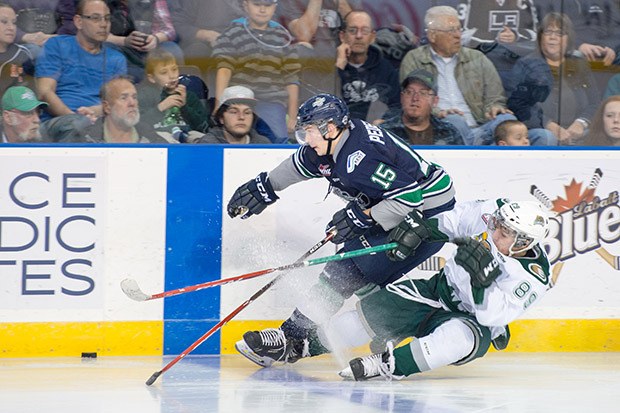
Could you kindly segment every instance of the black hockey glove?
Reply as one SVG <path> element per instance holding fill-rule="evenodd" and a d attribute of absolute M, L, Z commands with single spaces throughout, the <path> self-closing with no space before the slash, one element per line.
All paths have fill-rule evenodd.
<path fill-rule="evenodd" d="M 455 256 L 455 262 L 463 268 L 469 273 L 473 296 L 475 304 L 482 304 L 484 297 L 484 289 L 490 286 L 496 278 L 500 275 L 501 271 L 498 263 L 489 250 L 484 247 L 482 243 L 470 238 L 464 239 L 456 239 L 454 242 L 458 245 L 457 252 Z"/>
<path fill-rule="evenodd" d="M 237 188 L 230 200 L 227 207 L 227 212 L 232 219 L 240 214 L 242 219 L 246 219 L 253 215 L 258 215 L 269 205 L 273 203 L 279 198 L 275 193 L 270 183 L 266 172 L 261 172 L 255 179 L 251 180 Z"/>
<path fill-rule="evenodd" d="M 374 225 L 374 220 L 363 212 L 359 205 L 353 201 L 348 203 L 346 207 L 336 212 L 326 227 L 326 231 L 335 226 L 337 232 L 331 241 L 336 244 L 339 244 L 361 235 Z"/>
<path fill-rule="evenodd" d="M 430 239 L 431 235 L 431 230 L 425 222 L 422 213 L 417 210 L 412 210 L 396 227 L 392 229 L 388 236 L 388 242 L 395 242 L 399 244 L 395 249 L 386 251 L 388 258 L 393 261 L 402 261 L 414 253 L 421 243 Z"/>

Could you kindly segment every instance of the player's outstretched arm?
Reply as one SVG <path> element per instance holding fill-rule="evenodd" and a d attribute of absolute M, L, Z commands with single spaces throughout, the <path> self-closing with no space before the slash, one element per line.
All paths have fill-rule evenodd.
<path fill-rule="evenodd" d="M 235 192 L 228 203 L 227 212 L 231 218 L 241 215 L 241 219 L 246 219 L 253 215 L 258 215 L 269 205 L 273 203 L 279 198 L 276 194 L 269 180 L 267 172 L 262 172 L 255 178 L 240 186 Z"/>

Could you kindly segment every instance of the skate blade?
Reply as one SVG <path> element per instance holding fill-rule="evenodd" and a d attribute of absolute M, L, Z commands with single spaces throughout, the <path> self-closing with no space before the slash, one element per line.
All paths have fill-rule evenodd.
<path fill-rule="evenodd" d="M 238 352 L 249 360 L 253 362 L 261 367 L 269 367 L 273 364 L 274 360 L 269 357 L 262 357 L 253 352 L 251 348 L 246 344 L 244 340 L 241 340 L 235 343 L 235 347 Z"/>
<path fill-rule="evenodd" d="M 346 367 L 346 368 L 342 370 L 339 372 L 338 373 L 339 376 L 346 380 L 355 380 L 351 367 Z"/>

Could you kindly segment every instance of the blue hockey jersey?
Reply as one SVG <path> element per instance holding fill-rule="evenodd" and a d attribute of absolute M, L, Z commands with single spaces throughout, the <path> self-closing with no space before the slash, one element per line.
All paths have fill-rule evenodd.
<path fill-rule="evenodd" d="M 324 177 L 329 181 L 332 192 L 348 201 L 355 201 L 364 209 L 370 209 L 371 216 L 386 230 L 394 228 L 411 209 L 418 209 L 428 217 L 442 210 L 449 209 L 454 202 L 454 190 L 451 178 L 439 165 L 427 161 L 398 137 L 379 127 L 358 119 L 350 121 L 350 127 L 344 131 L 332 155 L 319 156 L 312 148 L 306 145 L 302 146 L 286 161 L 270 173 L 271 183 L 277 191 L 293 183 L 306 179 Z M 285 169 L 290 175 L 291 165 L 299 177 L 282 179 Z"/>

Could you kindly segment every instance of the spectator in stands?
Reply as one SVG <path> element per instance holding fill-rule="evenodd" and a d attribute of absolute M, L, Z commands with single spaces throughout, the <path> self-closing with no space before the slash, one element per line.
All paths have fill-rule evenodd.
<path fill-rule="evenodd" d="M 592 124 L 588 135 L 584 142 L 584 145 L 593 146 L 620 146 L 620 95 L 607 97 L 599 107 L 593 118 Z"/>
<path fill-rule="evenodd" d="M 517 120 L 508 120 L 499 124 L 495 129 L 494 139 L 497 146 L 530 146 L 530 142 L 528 138 L 528 130 L 525 124 Z"/>
<path fill-rule="evenodd" d="M 11 5 L 17 14 L 17 31 L 16 42 L 25 46 L 31 53 L 35 60 L 39 56 L 46 41 L 50 38 L 60 34 L 70 34 L 74 35 L 76 31 L 73 21 L 76 0 L 4 0 L 4 3 Z"/>
<path fill-rule="evenodd" d="M 336 65 L 341 82 L 341 95 L 349 107 L 352 117 L 363 119 L 372 122 L 382 114 L 384 118 L 388 118 L 399 112 L 399 91 L 398 72 L 387 59 L 383 58 L 381 51 L 371 44 L 375 41 L 375 32 L 372 17 L 365 11 L 352 11 L 345 17 L 344 25 L 340 33 L 341 44 L 337 48 Z M 380 114 L 368 114 L 372 104 L 379 101 L 387 106 L 388 111 Z"/>
<path fill-rule="evenodd" d="M 138 81 L 142 80 L 143 76 L 146 54 L 157 47 L 161 47 L 173 54 L 178 62 L 183 63 L 183 54 L 180 47 L 175 43 L 176 33 L 170 14 L 169 8 L 166 0 L 143 0 L 137 1 L 107 0 L 111 15 L 111 29 L 107 41 L 115 45 L 127 57 L 128 67 L 128 73 Z"/>
<path fill-rule="evenodd" d="M 511 71 L 506 83 L 506 91 L 508 95 L 508 106 L 519 120 L 525 123 L 530 127 L 542 127 L 541 112 L 538 104 L 545 101 L 549 95 L 553 87 L 554 79 L 548 64 L 544 58 L 538 53 L 534 53 L 521 58 Z"/>
<path fill-rule="evenodd" d="M 464 27 L 462 38 L 463 45 L 474 48 L 484 53 L 494 65 L 505 86 L 511 70 L 518 59 L 534 51 L 538 21 L 534 0 L 508 0 L 504 1 L 490 0 L 462 0 L 458 6 L 460 18 Z"/>
<path fill-rule="evenodd" d="M 10 6 L 0 2 L 0 95 L 2 95 L 8 87 L 15 85 L 28 85 L 34 88 L 32 79 L 33 71 L 32 55 L 25 47 L 15 43 L 16 31 L 16 15 L 14 9 Z"/>
<path fill-rule="evenodd" d="M 590 121 L 599 101 L 599 94 L 590 69 L 589 63 L 583 58 L 574 55 L 574 33 L 572 23 L 568 16 L 556 13 L 552 13 L 544 17 L 538 31 L 538 51 L 519 60 L 514 68 L 515 76 L 528 70 L 525 66 L 532 59 L 541 59 L 546 62 L 553 78 L 553 84 L 549 94 L 545 100 L 532 107 L 532 120 L 528 121 L 528 127 L 543 127 L 552 132 L 563 146 L 578 143 L 587 133 Z"/>
<path fill-rule="evenodd" d="M 391 132 L 414 145 L 465 145 L 461 132 L 450 123 L 440 119 L 432 113 L 438 102 L 437 91 L 437 84 L 432 74 L 424 69 L 417 69 L 410 73 L 403 81 L 401 86 L 400 103 L 403 111 L 381 124 L 382 128 Z"/>
<path fill-rule="evenodd" d="M 164 49 L 158 48 L 149 52 L 146 59 L 146 78 L 138 87 L 138 92 L 140 103 L 140 111 L 143 121 L 152 125 L 160 134 L 169 138 L 176 134 L 184 141 L 191 142 L 201 138 L 209 128 L 209 116 L 203 104 L 195 93 L 186 89 L 185 85 L 179 83 L 179 68 L 174 55 Z"/>
<path fill-rule="evenodd" d="M 101 97 L 103 116 L 85 130 L 84 136 L 79 141 L 87 143 L 168 143 L 169 141 L 159 136 L 149 124 L 140 123 L 140 116 L 139 105 L 136 88 L 132 82 L 132 78 L 127 76 L 121 76 L 108 81 L 101 89 Z"/>
<path fill-rule="evenodd" d="M 337 79 L 334 63 L 339 39 L 338 33 L 342 25 L 343 17 L 353 10 L 351 4 L 356 0 L 283 0 L 279 6 L 277 20 L 286 26 L 297 41 L 297 51 L 302 62 L 301 85 L 300 99 L 304 101 L 318 93 L 325 93 L 338 94 Z"/>
<path fill-rule="evenodd" d="M 254 112 L 256 101 L 254 94 L 249 88 L 242 86 L 232 86 L 225 89 L 222 94 L 222 102 L 214 115 L 217 125 L 209 130 L 209 132 L 197 143 L 236 144 L 269 144 L 272 142 L 268 138 L 257 133 L 255 129 L 256 119 Z"/>
<path fill-rule="evenodd" d="M 35 93 L 30 89 L 24 86 L 14 86 L 9 88 L 3 93 L 1 104 L 2 108 L 1 139 L 1 143 L 37 143 L 43 140 L 41 136 L 39 128 L 40 124 L 39 115 L 39 109 L 48 105 L 44 102 L 37 100 Z"/>
<path fill-rule="evenodd" d="M 54 36 L 59 26 L 59 17 L 55 11 L 57 0 L 34 0 L 30 1 L 20 0 L 4 0 L 4 3 L 12 7 L 16 14 L 15 22 L 17 26 L 16 37 L 16 42 L 21 44 L 26 47 L 35 58 L 39 55 L 43 45 L 50 37 Z"/>
<path fill-rule="evenodd" d="M 389 27 L 382 27 L 376 30 L 374 45 L 380 49 L 386 59 L 397 69 L 399 68 L 403 58 L 407 52 L 419 45 L 419 40 L 411 30 L 403 24 L 394 23 Z"/>
<path fill-rule="evenodd" d="M 57 0 L 56 10 L 57 18 L 59 22 L 59 26 L 55 34 L 62 35 L 75 35 L 77 30 L 74 23 L 74 18 L 78 1 L 76 0 Z M 47 0 L 48 3 L 52 3 L 56 0 Z M 38 0 L 36 1 L 45 2 L 46 0 Z"/>
<path fill-rule="evenodd" d="M 102 0 L 79 0 L 74 21 L 77 31 L 76 36 L 58 36 L 51 38 L 46 42 L 42 53 L 36 63 L 36 78 L 39 98 L 48 103 L 47 111 L 42 114 L 42 134 L 56 140 L 66 139 L 80 136 L 80 131 L 96 120 L 102 114 L 99 90 L 104 83 L 116 76 L 126 74 L 126 62 L 124 56 L 104 43 L 110 31 L 110 15 L 108 6 Z"/>
<path fill-rule="evenodd" d="M 604 93 L 603 99 L 616 95 L 620 95 L 620 73 L 612 76 L 609 80 L 607 84 L 606 89 Z"/>
<path fill-rule="evenodd" d="M 230 25 L 233 20 L 243 17 L 244 13 L 238 0 L 169 0 L 169 4 L 173 22 L 179 38 L 179 43 L 183 51 L 186 64 L 198 66 L 205 75 L 212 71 L 215 72 L 216 65 L 212 56 L 215 43 L 220 34 Z"/>
<path fill-rule="evenodd" d="M 463 39 L 464 43 L 473 48 L 480 44 L 489 43 L 514 44 L 523 41 L 532 42 L 536 40 L 536 33 L 538 20 L 534 0 L 507 0 L 502 2 L 495 0 L 469 0 L 461 1 L 458 7 L 462 12 L 461 16 L 464 28 Z"/>
<path fill-rule="evenodd" d="M 456 9 L 448 6 L 437 6 L 428 9 L 424 20 L 429 44 L 420 47 L 409 52 L 403 60 L 400 70 L 400 79 L 404 80 L 408 73 L 420 67 L 430 72 L 438 79 L 439 115 L 455 125 L 461 132 L 465 139 L 465 144 L 489 144 L 493 142 L 493 131 L 496 125 L 505 120 L 515 118 L 507 108 L 501 81 L 497 72 L 493 65 L 481 52 L 461 46 L 461 27 Z M 474 128 L 473 133 L 468 132 L 470 128 Z"/>
<path fill-rule="evenodd" d="M 613 64 L 620 64 L 615 48 L 620 45 L 620 4 L 615 0 L 592 1 L 570 0 L 536 0 L 538 12 L 538 16 L 544 16 L 554 12 L 557 13 L 566 14 L 572 23 L 571 29 L 574 25 L 574 42 L 576 50 L 580 53 L 589 61 L 602 61 L 605 66 Z"/>
<path fill-rule="evenodd" d="M 247 16 L 236 21 L 218 37 L 214 51 L 214 56 L 217 60 L 216 85 L 216 99 L 220 99 L 224 89 L 231 85 L 246 85 L 254 91 L 257 101 L 255 111 L 269 126 L 277 138 L 277 143 L 285 143 L 288 139 L 288 132 L 292 132 L 295 125 L 298 105 L 300 64 L 296 53 L 290 44 L 291 38 L 290 33 L 281 25 L 271 20 L 276 8 L 277 0 L 244 0 L 243 5 Z"/>

